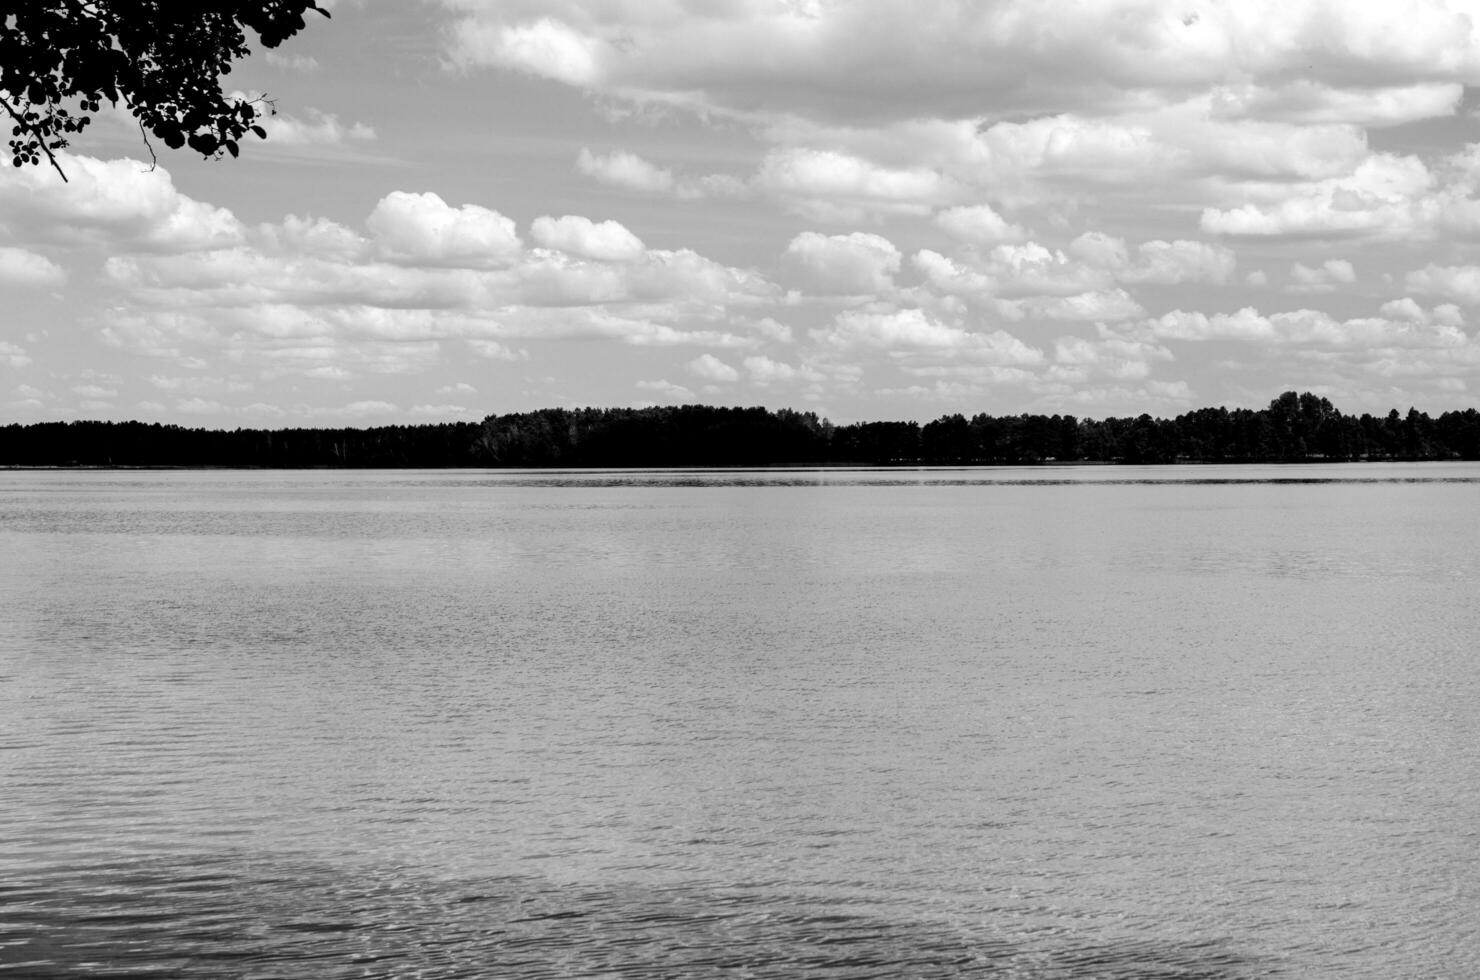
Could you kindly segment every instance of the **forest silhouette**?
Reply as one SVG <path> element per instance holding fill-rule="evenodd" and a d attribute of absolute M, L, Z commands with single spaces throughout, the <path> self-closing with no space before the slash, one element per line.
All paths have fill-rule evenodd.
<path fill-rule="evenodd" d="M 1480 413 L 1473 408 L 1432 417 L 1415 409 L 1379 416 L 1342 414 L 1325 397 L 1290 391 L 1277 396 L 1265 410 L 1202 408 L 1167 420 L 1153 417 L 1082 419 L 1069 415 L 945 415 L 928 423 L 880 421 L 835 425 L 811 412 L 697 405 L 638 408 L 558 408 L 491 416 L 480 422 L 340 428 L 214 430 L 139 422 L 77 421 L 0 426 L 0 466 L 333 468 L 781 466 L 785 465 L 1015 465 L 1076 462 L 1141 464 L 1480 459 Z"/>

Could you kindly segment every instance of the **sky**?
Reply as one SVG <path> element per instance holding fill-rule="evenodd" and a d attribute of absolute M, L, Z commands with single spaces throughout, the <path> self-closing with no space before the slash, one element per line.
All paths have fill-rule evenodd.
<path fill-rule="evenodd" d="M 0 166 L 0 423 L 92 418 L 231 428 L 436 423 L 539 408 L 703 403 L 811 410 L 838 423 L 978 414 L 1171 415 L 1203 406 L 1262 407 L 1284 390 L 1315 391 L 1346 412 L 1447 411 L 1480 402 L 1480 0 L 910 0 L 341 0 L 278 49 L 256 52 L 224 79 L 227 89 L 273 100 L 266 141 L 245 140 L 240 159 L 207 160 L 157 145 L 157 166 L 129 117 L 107 112 L 60 157 L 67 184 L 49 168 Z"/>

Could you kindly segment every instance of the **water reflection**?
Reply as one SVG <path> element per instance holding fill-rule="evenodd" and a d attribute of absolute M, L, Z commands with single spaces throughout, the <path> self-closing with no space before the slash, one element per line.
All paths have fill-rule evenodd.
<path fill-rule="evenodd" d="M 525 876 L 456 881 L 428 880 L 407 869 L 355 870 L 242 857 L 186 860 L 158 854 L 150 860 L 72 868 L 68 874 L 13 878 L 0 887 L 0 975 L 50 980 L 109 977 L 190 979 L 232 977 L 328 978 L 415 977 L 426 979 L 603 977 L 644 978 L 900 978 L 1007 977 L 1046 980 L 1228 980 L 1282 975 L 1275 965 L 1216 939 L 1167 940 L 1128 935 L 1113 943 L 1086 940 L 1065 928 L 1038 934 L 999 934 L 987 916 L 972 922 L 903 920 L 835 899 L 718 886 L 580 887 Z"/>
<path fill-rule="evenodd" d="M 1430 467 L 1381 464 L 1307 464 L 1283 466 L 1218 465 L 1154 466 L 1092 466 L 974 467 L 759 469 L 510 470 L 473 474 L 441 472 L 434 479 L 407 478 L 405 486 L 447 486 L 449 481 L 462 486 L 564 488 L 611 488 L 886 487 L 1231 486 L 1249 485 L 1480 484 L 1480 468 L 1472 464 L 1436 464 Z"/>

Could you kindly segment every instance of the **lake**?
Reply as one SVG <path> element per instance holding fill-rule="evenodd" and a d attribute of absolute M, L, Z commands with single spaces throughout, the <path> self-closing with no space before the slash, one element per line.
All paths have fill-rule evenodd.
<path fill-rule="evenodd" d="M 1473 978 L 1480 963 L 1480 463 L 899 470 L 234 472 L 0 471 L 0 975 L 33 978 L 738 978 Z"/>

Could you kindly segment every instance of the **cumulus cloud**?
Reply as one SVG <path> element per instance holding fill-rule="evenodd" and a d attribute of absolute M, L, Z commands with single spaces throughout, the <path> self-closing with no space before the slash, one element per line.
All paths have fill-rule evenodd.
<path fill-rule="evenodd" d="M 793 340 L 794 332 L 790 326 L 777 320 L 770 316 L 763 316 L 758 318 L 738 317 L 732 318 L 732 322 L 737 328 L 745 330 L 762 340 L 780 343 L 789 343 Z"/>
<path fill-rule="evenodd" d="M 1394 320 L 1423 324 L 1435 323 L 1444 326 L 1462 328 L 1466 326 L 1466 321 L 1460 308 L 1453 304 L 1439 304 L 1427 311 L 1411 298 L 1405 297 L 1382 305 L 1379 311 L 1382 316 Z"/>
<path fill-rule="evenodd" d="M 360 256 L 367 251 L 369 243 L 366 239 L 346 226 L 322 217 L 303 217 L 289 214 L 281 222 L 260 225 L 256 230 L 258 239 L 264 249 L 287 254 L 299 254 L 315 258 L 348 260 Z"/>
<path fill-rule="evenodd" d="M 437 404 L 421 404 L 413 405 L 409 410 L 409 414 L 415 416 L 442 419 L 461 417 L 472 415 L 481 414 L 462 405 L 451 403 L 441 403 Z"/>
<path fill-rule="evenodd" d="M 366 222 L 382 253 L 390 260 L 407 263 L 487 268 L 506 264 L 519 254 L 521 245 L 512 220 L 494 211 L 474 204 L 453 208 L 434 193 L 411 193 L 395 191 L 382 198 Z"/>
<path fill-rule="evenodd" d="M 1453 115 L 1458 110 L 1465 86 L 1459 82 L 1426 82 L 1395 86 L 1357 86 L 1345 88 L 1311 79 L 1301 78 L 1264 85 L 1250 83 L 1218 86 L 1213 89 L 1213 111 L 1216 116 L 1226 118 L 1253 118 L 1305 124 L 1351 124 L 1369 127 L 1386 127 L 1420 120 Z"/>
<path fill-rule="evenodd" d="M 672 170 L 661 168 L 634 154 L 623 151 L 617 151 L 603 155 L 593 154 L 589 149 L 583 148 L 576 159 L 578 172 L 610 186 L 651 193 L 665 193 L 675 189 L 676 181 Z"/>
<path fill-rule="evenodd" d="M 812 332 L 812 336 L 823 346 L 839 349 L 871 349 L 895 352 L 922 352 L 951 354 L 1001 366 L 1035 365 L 1044 362 L 1044 353 L 1001 330 L 982 333 L 945 323 L 928 316 L 923 310 L 913 308 L 886 313 L 851 311 L 839 312 L 830 326 Z"/>
<path fill-rule="evenodd" d="M 1129 283 L 1152 283 L 1168 285 L 1182 283 L 1201 283 L 1222 284 L 1231 281 L 1236 267 L 1236 256 L 1232 250 L 1219 244 L 1182 240 L 1170 241 L 1154 240 L 1138 245 L 1135 261 L 1115 270 L 1118 281 Z"/>
<path fill-rule="evenodd" d="M 263 53 L 267 64 L 280 69 L 307 73 L 319 71 L 322 66 L 314 57 L 302 55 L 289 55 L 279 52 L 270 50 Z"/>
<path fill-rule="evenodd" d="M 583 33 L 561 20 L 549 17 L 509 24 L 466 18 L 456 24 L 452 53 L 454 58 L 463 64 L 482 63 L 495 65 L 577 86 L 591 85 L 599 80 L 605 45 L 601 40 Z"/>
<path fill-rule="evenodd" d="M 1081 384 L 1094 380 L 1138 381 L 1146 379 L 1152 372 L 1153 362 L 1171 361 L 1174 357 L 1165 346 L 1154 339 L 1124 336 L 1100 324 L 1094 339 L 1077 336 L 1062 337 L 1055 341 L 1051 366 L 1045 374 L 1045 380 L 1051 383 Z"/>
<path fill-rule="evenodd" d="M 687 250 L 648 249 L 625 225 L 573 215 L 541 216 L 529 231 L 538 247 L 524 249 L 512 220 L 479 204 L 453 207 L 434 194 L 395 192 L 382 199 L 365 221 L 368 236 L 324 219 L 294 216 L 253 229 L 238 247 L 165 257 L 142 254 L 113 256 L 104 263 L 104 279 L 126 302 L 100 316 L 106 342 L 152 356 L 180 359 L 190 351 L 223 353 L 275 376 L 284 373 L 344 381 L 360 375 L 420 371 L 442 359 L 444 341 L 459 341 L 484 358 L 511 361 L 527 356 L 515 343 L 524 340 L 607 340 L 638 346 L 749 347 L 790 336 L 784 324 L 747 312 L 779 303 L 781 290 L 755 271 L 726 266 Z"/>
<path fill-rule="evenodd" d="M 520 354 L 504 344 L 492 340 L 473 338 L 466 341 L 467 345 L 478 355 L 491 360 L 514 361 L 520 359 Z"/>
<path fill-rule="evenodd" d="M 347 123 L 341 122 L 338 116 L 312 107 L 305 107 L 303 117 L 276 110 L 262 92 L 235 90 L 227 94 L 229 99 L 252 103 L 257 111 L 255 123 L 267 133 L 266 139 L 274 146 L 288 146 L 293 147 L 338 145 L 353 141 L 373 141 L 377 135 L 372 127 L 361 122 Z M 289 59 L 281 59 L 276 65 L 285 66 L 290 65 Z"/>
<path fill-rule="evenodd" d="M 1469 305 L 1480 305 L 1480 266 L 1471 265 L 1459 266 L 1443 266 L 1431 263 L 1423 268 L 1406 273 L 1405 282 L 1407 290 L 1423 295 L 1435 295 L 1459 301 Z"/>
<path fill-rule="evenodd" d="M 1145 311 L 1141 304 L 1122 288 L 1107 290 L 1089 291 L 1069 296 L 1029 297 L 1005 301 L 998 305 L 998 309 L 1003 315 L 1015 320 L 1023 319 L 1090 322 L 1123 320 L 1144 316 Z"/>
<path fill-rule="evenodd" d="M 629 262 L 640 258 L 647 250 L 641 240 L 620 223 L 610 220 L 597 223 L 581 216 L 567 215 L 557 218 L 546 216 L 536 218 L 531 227 L 531 235 L 540 245 L 593 259 L 614 262 Z"/>
<path fill-rule="evenodd" d="M 32 359 L 23 347 L 6 341 L 0 341 L 0 363 L 11 368 L 19 368 L 24 367 L 32 363 Z"/>
<path fill-rule="evenodd" d="M 1175 182 L 1220 175 L 1235 179 L 1325 179 L 1347 174 L 1368 152 L 1362 131 L 1353 126 L 1298 126 L 1281 123 L 1219 120 L 1211 116 L 1206 98 L 1111 118 L 1089 117 L 1066 113 L 1015 122 L 998 122 L 973 135 L 957 152 L 965 164 L 973 160 L 997 181 L 1046 181 L 1042 194 L 1074 186 L 1136 188 L 1152 178 L 1161 192 L 1180 186 Z"/>
<path fill-rule="evenodd" d="M 826 377 L 824 373 L 808 365 L 796 366 L 761 355 L 753 355 L 743 359 L 743 366 L 753 384 L 761 386 L 799 381 L 816 384 L 824 381 Z"/>
<path fill-rule="evenodd" d="M 1145 324 L 1150 334 L 1160 339 L 1190 341 L 1233 340 L 1263 345 L 1304 346 L 1333 349 L 1430 348 L 1455 348 L 1468 346 L 1470 340 L 1459 326 L 1429 318 L 1419 321 L 1403 318 L 1375 317 L 1338 319 L 1323 311 L 1306 309 L 1262 315 L 1255 308 L 1245 307 L 1231 314 L 1207 314 L 1177 310 Z"/>
<path fill-rule="evenodd" d="M 977 245 L 989 247 L 1000 244 L 1024 242 L 1028 237 L 1028 233 L 1022 226 L 1009 222 L 987 204 L 954 207 L 939 212 L 934 216 L 933 223 L 957 239 Z"/>
<path fill-rule="evenodd" d="M 1224 246 L 1185 240 L 1144 242 L 1132 250 L 1122 238 L 1089 231 L 1073 239 L 1066 249 L 1053 249 L 1036 242 L 996 246 L 985 253 L 952 258 L 928 249 L 918 251 L 911 260 L 931 291 L 966 298 L 989 305 L 1001 315 L 1017 320 L 1029 315 L 1057 319 L 1089 320 L 1138 316 L 1142 313 L 1138 302 L 1120 285 L 1199 283 L 1224 284 L 1232 278 L 1236 263 L 1234 253 Z"/>
<path fill-rule="evenodd" d="M 59 159 L 69 178 L 65 182 L 51 168 L 0 166 L 0 209 L 11 239 L 18 244 L 51 242 L 68 245 L 102 245 L 165 252 L 185 252 L 232 246 L 241 242 L 246 231 L 231 211 L 197 201 L 178 192 L 168 171 L 161 166 L 149 171 L 134 160 L 121 159 L 105 161 L 86 156 L 62 154 Z"/>
<path fill-rule="evenodd" d="M 0 283 L 18 286 L 43 288 L 60 286 L 66 281 L 66 273 L 62 268 L 44 256 L 26 249 L 11 247 L 0 247 Z"/>
<path fill-rule="evenodd" d="M 1050 248 L 1035 242 L 994 247 L 980 262 L 964 267 L 954 262 L 947 266 L 935 256 L 927 256 L 924 261 L 930 278 L 944 289 L 951 278 L 960 279 L 964 270 L 967 284 L 977 283 L 970 273 L 982 275 L 981 285 L 995 295 L 1006 297 L 1033 295 L 1070 295 L 1107 287 L 1114 282 L 1113 272 L 1077 259 L 1060 250 Z"/>
<path fill-rule="evenodd" d="M 1375 153 L 1362 162 L 1351 175 L 1292 186 L 1275 185 L 1259 189 L 1265 200 L 1225 209 L 1211 208 L 1203 210 L 1199 224 L 1206 233 L 1239 236 L 1323 235 L 1406 234 L 1434 219 L 1432 192 L 1436 179 L 1417 157 Z"/>
<path fill-rule="evenodd" d="M 309 108 L 305 119 L 284 113 L 280 113 L 259 117 L 258 124 L 266 131 L 268 143 L 285 146 L 338 145 L 353 141 L 363 142 L 377 139 L 374 128 L 361 122 L 343 123 L 336 115 Z"/>
<path fill-rule="evenodd" d="M 652 195 L 667 195 L 682 200 L 697 200 L 703 198 L 731 198 L 744 196 L 752 192 L 749 183 L 731 175 L 719 173 L 696 176 L 676 173 L 673 169 L 657 165 L 633 153 L 618 150 L 607 154 L 595 154 L 583 147 L 577 157 L 576 168 L 578 172 L 604 185 Z"/>
<path fill-rule="evenodd" d="M 814 232 L 804 232 L 791 239 L 785 255 L 804 272 L 809 288 L 815 292 L 834 295 L 865 294 L 886 294 L 894 288 L 893 277 L 900 271 L 901 253 L 891 242 L 879 235 L 857 232 L 844 235 L 827 236 Z"/>
<path fill-rule="evenodd" d="M 935 205 L 960 193 L 952 180 L 929 168 L 890 168 L 847 154 L 826 150 L 787 148 L 770 152 L 753 180 L 758 188 L 787 202 L 793 210 L 822 222 L 857 222 L 879 214 L 927 215 Z"/>
<path fill-rule="evenodd" d="M 656 380 L 642 380 L 637 382 L 635 386 L 639 389 L 651 393 L 669 401 L 692 401 L 695 397 L 694 392 L 687 387 L 662 379 Z"/>
<path fill-rule="evenodd" d="M 1291 291 L 1315 293 L 1335 291 L 1338 287 L 1355 283 L 1356 279 L 1355 270 L 1351 262 L 1340 259 L 1329 259 L 1317 267 L 1310 267 L 1298 262 L 1293 265 L 1290 272 Z"/>
<path fill-rule="evenodd" d="M 1421 78 L 1426 85 L 1451 85 L 1480 77 L 1480 40 L 1465 12 L 1439 0 L 1392 6 L 1256 0 L 1237 4 L 1178 4 L 1132 0 L 1068 6 L 1014 0 L 989 6 L 934 3 L 882 7 L 828 4 L 733 3 L 721 8 L 682 0 L 645 11 L 622 4 L 593 4 L 572 0 L 444 0 L 457 13 L 451 51 L 462 64 L 504 67 L 615 95 L 736 114 L 787 113 L 825 118 L 910 118 L 925 115 L 1018 114 L 1043 110 L 1044 104 L 1073 103 L 1103 111 L 1123 104 L 1127 92 L 1208 90 L 1238 79 L 1279 89 L 1292 77 L 1309 79 L 1316 91 L 1285 94 L 1280 111 L 1298 116 L 1301 99 L 1321 105 L 1306 114 L 1343 119 L 1340 101 L 1319 99 L 1321 88 L 1353 88 L 1352 79 Z M 1390 116 L 1445 112 L 1448 92 L 1404 93 L 1377 96 Z M 1259 108 L 1258 100 L 1233 94 L 1233 104 Z"/>
<path fill-rule="evenodd" d="M 252 389 L 252 385 L 242 381 L 218 376 L 172 376 L 150 375 L 147 380 L 155 388 L 161 391 L 190 393 L 194 394 L 248 391 Z"/>
<path fill-rule="evenodd" d="M 691 361 L 687 365 L 688 370 L 697 377 L 712 383 L 732 383 L 739 380 L 740 374 L 736 369 L 711 354 L 706 353 Z"/>

